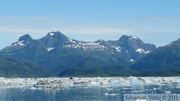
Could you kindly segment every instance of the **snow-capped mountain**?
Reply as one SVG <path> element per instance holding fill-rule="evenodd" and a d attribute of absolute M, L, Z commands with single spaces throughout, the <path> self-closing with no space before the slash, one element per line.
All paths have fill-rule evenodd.
<path fill-rule="evenodd" d="M 94 42 L 90 42 L 80 41 L 69 38 L 60 32 L 56 31 L 58 32 L 51 32 L 49 33 L 44 37 L 40 39 L 36 40 L 32 39 L 30 35 L 26 34 L 26 35 L 20 37 L 18 41 L 13 43 L 0 51 L 0 55 L 2 56 L 6 56 L 14 58 L 20 60 L 31 60 L 46 68 L 55 73 L 61 73 L 59 72 L 68 68 L 80 67 L 81 68 L 90 68 L 95 67 L 98 65 L 128 65 L 134 63 L 134 62 L 150 53 L 156 49 L 155 45 L 151 44 L 147 44 L 145 43 L 137 37 L 133 36 L 128 36 L 124 35 L 120 38 L 117 40 L 113 41 L 109 41 L 99 40 Z"/>

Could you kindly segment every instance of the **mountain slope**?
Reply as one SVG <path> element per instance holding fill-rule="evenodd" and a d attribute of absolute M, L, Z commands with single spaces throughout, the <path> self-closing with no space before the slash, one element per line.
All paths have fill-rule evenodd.
<path fill-rule="evenodd" d="M 43 69 L 37 65 L 33 63 L 28 61 L 24 62 L 20 62 L 13 59 L 0 57 L 0 76 L 3 77 L 46 77 L 53 76 L 52 74 L 47 71 Z"/>
<path fill-rule="evenodd" d="M 178 40 L 171 43 L 165 46 L 161 47 L 160 47 L 153 52 L 147 56 L 141 59 L 133 65 L 132 64 L 131 68 L 140 72 L 142 76 L 143 75 L 162 76 L 173 76 L 180 75 L 180 39 L 178 39 Z"/>
<path fill-rule="evenodd" d="M 31 36 L 27 34 L 19 38 L 19 40 L 11 45 L 1 50 L 0 53 L 1 56 L 6 56 L 10 57 L 14 59 L 23 60 L 30 60 L 36 63 L 52 72 L 58 75 L 61 71 L 73 68 L 79 68 L 87 70 L 93 68 L 105 66 L 110 65 L 123 65 L 127 66 L 133 64 L 134 62 L 150 53 L 156 49 L 155 45 L 151 44 L 147 44 L 145 43 L 137 37 L 131 36 L 127 36 L 123 35 L 122 37 L 117 40 L 113 41 L 108 41 L 100 40 L 93 42 L 78 41 L 78 40 L 71 39 L 66 36 L 60 32 L 50 32 L 44 37 L 40 39 L 35 40 L 31 38 Z"/>

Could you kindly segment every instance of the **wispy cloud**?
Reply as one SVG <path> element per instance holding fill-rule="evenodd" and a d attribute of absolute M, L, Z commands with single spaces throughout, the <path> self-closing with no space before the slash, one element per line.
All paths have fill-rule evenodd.
<path fill-rule="evenodd" d="M 0 26 L 0 33 L 12 33 L 14 37 L 14 39 L 16 39 L 22 35 L 25 34 L 30 34 L 34 39 L 40 38 L 46 35 L 48 32 L 53 31 L 60 31 L 71 38 L 76 39 L 76 38 L 80 40 L 87 41 L 94 41 L 100 39 L 109 40 L 114 39 L 112 40 L 117 39 L 122 35 L 127 34 L 129 35 L 136 32 L 135 30 L 131 29 L 126 29 L 114 27 L 100 26 L 66 26 L 52 27 L 34 28 L 29 27 L 25 26 Z"/>
<path fill-rule="evenodd" d="M 113 26 L 105 25 L 100 25 L 96 24 L 92 25 L 78 25 L 66 24 L 61 21 L 55 21 L 51 18 L 43 17 L 33 17 L 29 18 L 13 17 L 9 17 L 7 18 L 0 18 L 0 22 L 1 20 L 2 22 L 0 25 L 0 32 L 15 33 L 29 33 L 34 35 L 36 36 L 40 35 L 39 36 L 43 35 L 40 33 L 44 33 L 44 34 L 50 31 L 60 31 L 64 33 L 70 34 L 87 35 L 100 35 L 98 34 L 102 35 L 117 34 L 122 34 L 135 33 L 135 30 L 133 29 L 117 27 Z"/>
<path fill-rule="evenodd" d="M 34 39 L 40 38 L 46 35 L 48 32 L 53 31 L 60 31 L 66 35 L 74 39 L 92 41 L 100 39 L 116 39 L 122 35 L 125 34 L 135 33 L 137 31 L 136 30 L 128 28 L 123 28 L 106 24 L 101 25 L 97 24 L 87 25 L 89 24 L 84 24 L 78 25 L 67 22 L 67 23 L 60 19 L 61 20 L 57 20 L 57 18 L 49 17 L 40 17 L 42 16 L 34 17 L 27 17 L 29 18 L 19 17 L 14 16 L 12 17 L 0 17 L 0 21 L 1 21 L 0 25 L 0 29 L 1 41 L 6 42 L 6 44 L 2 44 L 0 47 L 1 48 L 8 45 L 13 42 L 17 40 L 21 35 L 26 34 L 30 34 Z M 7 36 L 12 36 L 10 37 L 7 40 Z"/>
<path fill-rule="evenodd" d="M 62 29 L 63 32 L 69 33 L 84 34 L 89 34 L 93 35 L 97 34 L 95 35 L 100 34 L 107 34 L 118 33 L 122 33 L 126 34 L 129 33 L 133 33 L 136 31 L 132 29 L 119 28 L 115 27 L 99 26 L 100 25 L 96 26 L 75 26 L 63 27 L 65 28 L 61 27 L 58 29 Z"/>
<path fill-rule="evenodd" d="M 154 21 L 180 21 L 180 17 L 162 17 L 158 16 L 160 17 L 148 17 L 136 18 L 134 19 L 141 20 L 146 20 L 149 21 L 147 20 Z"/>
<path fill-rule="evenodd" d="M 180 23 L 179 25 L 180 18 L 171 18 L 157 17 L 153 17 L 141 19 L 135 19 L 135 22 L 130 22 L 125 25 L 121 23 L 117 24 L 95 24 L 97 23 L 91 24 L 81 24 L 77 25 L 67 21 L 68 20 L 64 21 L 65 17 L 58 18 L 49 16 L 49 17 L 40 16 L 30 17 L 26 17 L 28 18 L 22 17 L 13 16 L 11 17 L 0 17 L 0 32 L 1 38 L 0 37 L 1 43 L 8 42 L 6 43 L 1 45 L 0 48 L 4 47 L 17 40 L 21 35 L 26 34 L 30 34 L 34 39 L 40 38 L 46 35 L 48 32 L 53 31 L 60 31 L 69 37 L 77 40 L 94 41 L 100 39 L 100 38 L 106 40 L 117 40 L 120 36 L 125 34 L 128 35 L 134 35 L 139 37 L 144 40 L 143 41 L 156 44 L 158 46 L 166 44 L 180 36 Z M 8 39 L 7 40 L 7 35 L 12 36 Z M 160 37 L 164 41 L 158 41 Z M 156 22 L 159 21 L 161 22 Z"/>
<path fill-rule="evenodd" d="M 172 18 L 168 17 L 170 18 L 166 17 L 158 17 L 160 18 L 156 17 L 158 18 L 154 18 L 154 20 L 163 20 L 176 21 L 180 21 L 180 17 L 174 17 Z"/>

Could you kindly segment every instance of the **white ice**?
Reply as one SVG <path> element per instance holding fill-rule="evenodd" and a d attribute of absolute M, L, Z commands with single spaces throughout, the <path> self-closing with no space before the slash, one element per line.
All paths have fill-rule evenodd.
<path fill-rule="evenodd" d="M 55 77 L 49 78 L 8 78 L 0 77 L 0 87 L 28 87 L 31 89 L 43 88 L 48 89 L 59 89 L 69 87 L 101 87 L 106 88 L 123 87 L 127 87 L 125 86 L 131 87 L 135 89 L 144 89 L 142 88 L 146 85 L 153 85 L 151 84 L 160 85 L 164 85 L 169 84 L 167 85 L 176 84 L 180 84 L 180 77 L 86 77 L 80 78 L 82 77 L 76 77 L 72 79 L 68 78 L 53 78 Z"/>

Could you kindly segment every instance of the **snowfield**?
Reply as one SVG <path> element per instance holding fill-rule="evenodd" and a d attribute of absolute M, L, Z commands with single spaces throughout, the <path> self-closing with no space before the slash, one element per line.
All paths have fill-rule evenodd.
<path fill-rule="evenodd" d="M 120 87 L 135 87 L 139 89 L 145 85 L 179 85 L 180 83 L 180 77 L 92 77 L 85 77 L 63 78 L 8 78 L 0 77 L 0 87 L 26 87 L 32 89 L 59 89 L 69 87 L 103 87 L 107 88 Z"/>

